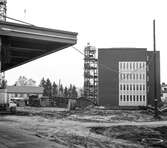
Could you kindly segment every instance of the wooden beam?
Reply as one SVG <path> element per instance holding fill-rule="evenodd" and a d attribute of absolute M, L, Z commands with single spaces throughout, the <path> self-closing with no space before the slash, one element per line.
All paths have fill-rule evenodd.
<path fill-rule="evenodd" d="M 29 60 L 30 58 L 26 56 L 20 56 L 12 55 L 11 58 L 14 59 L 12 58 L 21 59 Z"/>

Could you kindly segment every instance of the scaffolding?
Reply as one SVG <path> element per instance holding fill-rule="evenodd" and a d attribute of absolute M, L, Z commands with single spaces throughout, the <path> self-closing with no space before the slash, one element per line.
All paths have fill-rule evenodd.
<path fill-rule="evenodd" d="M 6 13 L 7 9 L 6 4 L 7 4 L 7 0 L 0 0 L 0 21 L 5 21 L 6 23 Z M 5 87 L 3 86 L 3 82 L 5 82 L 5 73 L 4 72 L 2 73 L 0 68 L 0 88 L 1 88 Z M 0 63 L 1 65 L 1 60 Z"/>
<path fill-rule="evenodd" d="M 7 0 L 0 0 L 0 21 L 6 21 L 6 13 L 7 9 L 6 4 L 7 4 Z"/>
<path fill-rule="evenodd" d="M 97 104 L 97 94 L 98 78 L 98 70 L 97 63 L 96 52 L 96 48 L 94 46 L 90 46 L 89 44 L 85 47 L 84 52 L 84 96 L 88 99 L 92 101 Z"/>

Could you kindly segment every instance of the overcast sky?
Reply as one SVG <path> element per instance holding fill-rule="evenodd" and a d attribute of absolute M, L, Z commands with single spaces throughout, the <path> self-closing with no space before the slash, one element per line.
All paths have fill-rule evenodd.
<path fill-rule="evenodd" d="M 156 19 L 157 50 L 160 50 L 161 62 L 161 82 L 167 82 L 167 10 L 167 4 L 166 0 L 46 0 L 7 0 L 7 16 L 26 21 L 38 26 L 64 30 L 78 32 L 78 43 L 74 46 L 83 51 L 88 41 L 89 43 L 97 48 L 126 47 L 139 47 L 146 48 L 149 50 L 153 50 L 153 42 L 152 23 L 153 19 Z M 6 77 L 9 85 L 12 85 L 20 75 L 34 79 L 38 84 L 42 77 L 48 78 L 58 83 L 60 78 L 63 84 L 69 86 L 70 83 L 74 84 L 80 88 L 83 84 L 83 55 L 76 51 L 70 47 L 32 62 L 13 69 L 6 72 Z"/>

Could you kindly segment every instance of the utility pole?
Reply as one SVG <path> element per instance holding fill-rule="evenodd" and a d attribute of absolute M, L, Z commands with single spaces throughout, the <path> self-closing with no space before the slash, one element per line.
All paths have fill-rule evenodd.
<path fill-rule="evenodd" d="M 157 90 L 157 85 L 156 70 L 156 41 L 155 26 L 155 20 L 153 20 L 153 40 L 154 44 L 153 42 L 154 50 L 154 54 L 153 52 L 154 60 L 154 106 L 155 104 L 154 109 L 154 118 L 158 119 L 159 118 L 158 109 L 158 105 Z"/>

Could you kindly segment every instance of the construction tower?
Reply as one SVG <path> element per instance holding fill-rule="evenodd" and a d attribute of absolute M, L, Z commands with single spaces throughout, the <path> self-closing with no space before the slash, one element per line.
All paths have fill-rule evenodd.
<path fill-rule="evenodd" d="M 6 6 L 7 0 L 0 0 L 0 21 L 6 21 L 6 9 L 7 11 Z"/>
<path fill-rule="evenodd" d="M 7 0 L 0 0 L 0 21 L 6 21 L 6 11 L 8 10 L 6 9 Z M 1 73 L 1 71 L 0 71 L 0 88 L 2 88 L 3 87 L 3 81 L 5 81 L 5 73 Z M 1 53 L 0 53 L 1 54 Z M 1 70 L 1 69 L 0 69 Z"/>
<path fill-rule="evenodd" d="M 98 72 L 97 63 L 96 52 L 96 48 L 94 46 L 90 46 L 89 44 L 85 47 L 84 52 L 84 96 L 88 99 L 97 104 L 97 93 L 98 77 Z"/>

